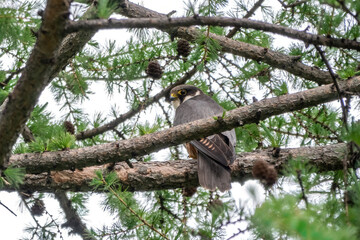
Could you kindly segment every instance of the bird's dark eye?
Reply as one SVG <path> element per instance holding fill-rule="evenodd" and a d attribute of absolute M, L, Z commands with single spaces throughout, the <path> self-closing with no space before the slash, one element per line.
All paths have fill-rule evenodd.
<path fill-rule="evenodd" d="M 188 92 L 186 90 L 182 89 L 183 90 L 179 90 L 178 93 L 180 95 L 184 95 Z"/>

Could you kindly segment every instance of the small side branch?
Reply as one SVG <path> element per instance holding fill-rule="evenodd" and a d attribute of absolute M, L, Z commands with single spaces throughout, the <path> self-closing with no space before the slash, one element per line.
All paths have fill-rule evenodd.
<path fill-rule="evenodd" d="M 0 201 L 0 205 L 7 209 L 7 210 L 15 216 L 17 216 L 13 211 Z"/>
<path fill-rule="evenodd" d="M 162 97 L 168 97 L 170 90 L 174 87 L 178 85 L 183 84 L 193 76 L 197 73 L 197 68 L 195 65 L 194 68 L 188 72 L 181 78 L 174 83 L 170 85 L 164 89 L 154 96 L 149 98 L 144 102 L 140 103 L 136 109 L 132 109 L 125 113 L 121 115 L 117 118 L 108 123 L 96 128 L 84 131 L 76 134 L 76 139 L 81 140 L 93 137 L 111 130 L 114 130 L 116 126 L 134 116 L 154 103 L 159 101 Z"/>
<path fill-rule="evenodd" d="M 95 240 L 95 238 L 91 236 L 90 232 L 82 221 L 80 217 L 74 208 L 72 207 L 71 202 L 64 191 L 55 191 L 55 196 L 58 200 L 61 207 L 62 208 L 65 215 L 67 221 L 66 223 L 62 225 L 62 227 L 66 226 L 71 228 L 73 233 L 78 234 L 85 240 Z"/>
<path fill-rule="evenodd" d="M 301 190 L 302 194 L 301 198 L 304 200 L 306 207 L 307 209 L 308 207 L 308 201 L 307 197 L 305 193 L 305 191 L 302 180 L 301 175 L 301 170 L 297 170 L 296 173 L 297 171 L 297 177 Z"/>

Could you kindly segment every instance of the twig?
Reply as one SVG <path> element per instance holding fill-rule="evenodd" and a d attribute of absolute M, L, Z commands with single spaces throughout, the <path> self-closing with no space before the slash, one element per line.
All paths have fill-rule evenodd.
<path fill-rule="evenodd" d="M 137 114 L 142 110 L 146 108 L 152 104 L 159 101 L 162 97 L 166 96 L 167 99 L 169 94 L 169 93 L 172 88 L 178 85 L 183 84 L 193 76 L 197 73 L 197 66 L 194 66 L 193 69 L 188 72 L 181 78 L 177 81 L 161 91 L 157 94 L 155 96 L 151 97 L 146 101 L 139 104 L 136 109 L 132 109 L 125 113 L 119 116 L 119 117 L 104 125 L 99 127 L 82 132 L 81 132 L 76 135 L 76 139 L 78 140 L 82 140 L 88 138 L 90 138 L 99 134 L 112 130 L 121 123 Z"/>
<path fill-rule="evenodd" d="M 264 1 L 265 0 L 258 0 L 258 2 L 256 2 L 252 8 L 245 14 L 243 18 L 250 18 L 261 5 Z M 226 36 L 228 38 L 232 38 L 240 28 L 236 27 L 232 29 Z"/>
<path fill-rule="evenodd" d="M 316 48 L 329 71 L 330 74 L 332 78 L 339 97 L 343 115 L 343 121 L 346 131 L 349 131 L 347 124 L 347 111 L 344 103 L 342 98 L 342 94 L 341 92 L 334 73 L 331 67 L 324 54 L 324 53 L 319 46 L 315 45 Z M 348 161 L 348 150 L 347 153 L 343 159 L 343 164 L 344 184 L 344 189 L 345 187 L 344 196 L 345 210 L 347 219 L 349 215 L 348 210 L 348 191 L 347 193 L 348 181 L 347 173 L 348 167 L 347 165 Z"/>
<path fill-rule="evenodd" d="M 82 238 L 82 239 L 89 240 L 94 240 L 95 238 L 90 235 L 90 231 L 86 228 L 86 226 L 82 221 L 79 215 L 74 207 L 72 207 L 70 199 L 69 199 L 64 191 L 55 191 L 55 196 L 59 202 L 60 205 L 63 210 L 64 213 L 66 218 L 66 223 L 62 224 L 62 227 L 69 227 L 71 228 L 73 233 L 79 234 Z"/>
<path fill-rule="evenodd" d="M 279 0 L 280 4 L 285 8 L 293 8 L 298 5 L 300 5 L 309 1 L 310 0 L 305 0 L 297 1 L 291 4 L 285 4 L 283 1 Z"/>
<path fill-rule="evenodd" d="M 0 82 L 1 88 L 4 89 L 5 87 L 15 75 L 21 73 L 23 71 L 24 67 L 22 68 L 21 68 L 11 73 L 10 74 L 3 82 Z"/>
<path fill-rule="evenodd" d="M 337 82 L 335 74 L 332 69 L 327 59 L 326 58 L 324 53 L 319 46 L 315 45 L 315 47 L 319 53 L 327 68 L 330 74 L 333 81 L 335 87 L 337 91 L 343 114 L 343 120 L 346 130 L 348 130 L 347 123 L 347 112 L 342 97 L 342 93 Z"/>
<path fill-rule="evenodd" d="M 15 216 L 17 216 L 13 211 L 0 201 L 0 205 L 1 205 L 5 208 Z"/>
<path fill-rule="evenodd" d="M 358 23 L 360 26 L 360 19 L 359 14 L 354 14 L 349 10 L 350 9 L 346 7 L 345 2 L 344 0 L 337 0 L 337 1 L 340 5 L 343 11 L 347 13 L 353 17 Z"/>
<path fill-rule="evenodd" d="M 301 170 L 296 170 L 297 176 L 297 178 L 299 182 L 301 189 L 302 193 L 302 197 L 301 197 L 304 201 L 307 209 L 308 207 L 308 200 L 306 195 L 305 192 L 303 184 L 301 177 Z"/>

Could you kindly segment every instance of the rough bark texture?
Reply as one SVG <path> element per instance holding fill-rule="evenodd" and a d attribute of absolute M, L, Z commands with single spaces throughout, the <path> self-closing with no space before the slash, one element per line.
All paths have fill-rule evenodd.
<path fill-rule="evenodd" d="M 0 112 L 0 167 L 9 156 L 11 148 L 15 142 L 19 133 L 27 120 L 42 91 L 51 81 L 85 45 L 92 37 L 96 31 L 81 31 L 67 35 L 63 40 L 63 33 L 59 33 L 58 40 L 53 39 L 54 42 L 62 39 L 61 43 L 57 42 L 57 49 L 52 52 L 44 55 L 43 51 L 51 51 L 46 35 L 41 38 L 42 34 L 50 34 L 46 31 L 62 31 L 65 25 L 67 11 L 62 13 L 60 7 L 54 5 L 52 10 L 49 15 L 44 14 L 44 25 L 47 17 L 51 18 L 51 22 L 46 25 L 45 33 L 40 28 L 38 40 L 29 59 L 22 75 L 12 93 L 5 101 L 1 107 Z M 85 19 L 94 15 L 92 5 L 84 15 Z M 61 23 L 53 28 L 51 24 L 58 24 L 56 21 L 56 15 Z M 67 1 L 53 1 L 59 4 L 68 2 Z M 42 50 L 43 44 L 47 46 Z"/>
<path fill-rule="evenodd" d="M 39 31 L 37 41 L 24 69 L 21 76 L 16 85 L 12 93 L 9 95 L 8 100 L 0 116 L 0 166 L 6 165 L 12 147 L 23 128 L 41 93 L 47 84 L 50 77 L 50 73 L 48 69 L 57 64 L 57 55 L 60 44 L 63 37 L 63 33 L 68 15 L 69 4 L 67 0 L 49 0 L 43 15 L 44 19 Z"/>
<path fill-rule="evenodd" d="M 95 19 L 84 21 L 75 21 L 67 23 L 66 30 L 69 32 L 73 32 L 86 29 L 89 30 L 110 29 L 133 28 L 163 28 L 186 27 L 197 25 L 204 26 L 208 25 L 217 26 L 242 28 L 260 30 L 277 34 L 303 41 L 310 44 L 344 48 L 360 51 L 360 44 L 359 42 L 347 39 L 341 39 L 328 37 L 304 32 L 287 27 L 249 19 L 241 18 L 214 17 L 193 16 L 195 17 L 163 18 L 148 18 L 126 19 Z"/>
<path fill-rule="evenodd" d="M 321 85 L 331 83 L 332 81 L 330 74 L 317 68 L 311 67 L 300 62 L 297 57 L 291 57 L 285 54 L 279 52 L 273 51 L 267 48 L 262 47 L 246 43 L 227 38 L 227 37 L 214 34 L 210 33 L 209 37 L 217 41 L 220 46 L 222 47 L 221 52 L 229 53 L 240 56 L 257 61 L 266 63 L 273 67 L 284 70 L 292 74 L 317 83 Z M 193 41 L 199 37 L 199 34 L 203 34 L 199 30 L 193 27 L 186 28 L 182 27 L 178 29 L 178 36 L 188 40 Z"/>
<path fill-rule="evenodd" d="M 222 48 L 221 52 L 229 53 L 251 59 L 264 62 L 276 68 L 288 71 L 288 72 L 305 79 L 313 81 L 319 84 L 327 84 L 333 82 L 329 73 L 313 67 L 308 66 L 302 63 L 297 59 L 281 53 L 270 50 L 266 48 L 233 40 L 226 37 L 210 33 L 209 37 L 210 37 L 216 40 Z M 116 9 L 119 13 L 127 17 L 132 18 L 150 17 L 155 18 L 167 18 L 166 14 L 162 14 L 133 3 L 128 2 L 127 8 L 122 8 Z M 203 33 L 194 27 L 181 27 L 179 28 L 160 28 L 160 29 L 168 32 L 171 36 L 184 38 L 189 41 L 193 41 L 199 37 Z"/>
<path fill-rule="evenodd" d="M 195 139 L 234 128 L 245 124 L 254 123 L 272 116 L 297 110 L 338 99 L 338 94 L 331 84 L 297 93 L 285 95 L 256 102 L 250 105 L 227 112 L 225 118 L 219 117 L 217 121 L 212 118 L 202 119 L 158 132 L 127 140 L 120 141 L 112 143 L 64 151 L 12 155 L 10 163 L 16 167 L 22 167 L 26 169 L 27 173 L 39 173 L 54 170 L 61 170 L 81 168 L 89 166 L 102 165 L 106 163 L 119 162 L 138 156 L 146 155 L 164 148 L 180 144 Z M 343 91 L 356 93 L 360 91 L 360 77 L 356 77 L 345 81 L 339 82 L 339 88 Z"/>
<path fill-rule="evenodd" d="M 198 186 L 197 171 L 197 160 L 173 160 L 175 161 L 156 162 L 139 162 L 133 163 L 133 168 L 131 168 L 125 163 L 118 163 L 111 169 L 115 170 L 119 178 L 120 183 L 131 191 L 146 191 L 178 188 L 187 186 L 190 187 Z M 282 174 L 281 170 L 291 158 L 300 161 L 306 161 L 321 171 L 341 170 L 343 167 L 343 159 L 346 153 L 346 145 L 345 143 L 331 145 L 318 147 L 305 147 L 290 149 L 281 149 L 279 157 L 272 157 L 272 149 L 259 150 L 254 152 L 239 154 L 233 165 L 231 165 L 232 175 L 232 181 L 243 182 L 249 179 L 253 178 L 251 174 L 253 164 L 257 160 L 263 160 L 268 162 L 275 166 L 279 174 Z M 68 170 L 64 171 L 38 174 L 27 174 L 23 184 L 20 188 L 38 191 L 54 191 L 58 189 L 74 191 L 88 191 L 92 189 L 90 185 L 91 180 L 95 177 L 95 170 L 108 171 L 108 165 L 106 166 L 90 167 L 79 170 L 72 171 Z"/>

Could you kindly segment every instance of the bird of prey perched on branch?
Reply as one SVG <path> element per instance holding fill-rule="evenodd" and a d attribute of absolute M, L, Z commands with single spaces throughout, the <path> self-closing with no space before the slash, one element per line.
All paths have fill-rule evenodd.
<path fill-rule="evenodd" d="M 216 187 L 223 192 L 231 188 L 231 177 L 229 165 L 233 163 L 235 158 L 235 148 L 236 140 L 235 131 L 231 130 L 209 136 L 205 138 L 194 140 L 185 144 L 185 146 L 190 157 L 198 160 L 198 178 L 201 186 L 212 191 L 216 190 Z M 210 97 L 205 94 L 197 87 L 189 85 L 180 85 L 172 89 L 170 93 L 170 98 L 176 111 L 174 121 L 175 126 L 208 117 L 222 115 L 224 110 L 223 108 Z"/>

